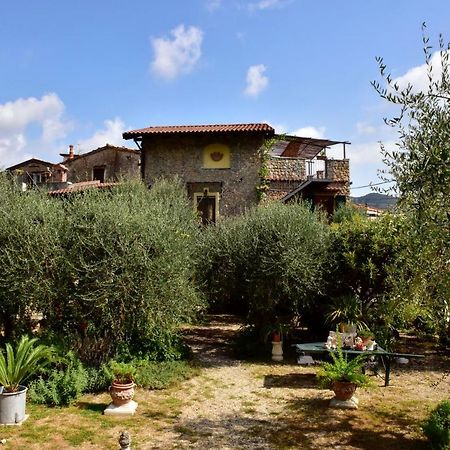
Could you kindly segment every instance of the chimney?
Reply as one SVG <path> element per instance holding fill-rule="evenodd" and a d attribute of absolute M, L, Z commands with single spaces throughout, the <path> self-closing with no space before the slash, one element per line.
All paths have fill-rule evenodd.
<path fill-rule="evenodd" d="M 69 145 L 69 154 L 68 159 L 70 160 L 74 158 L 74 147 L 73 145 Z"/>

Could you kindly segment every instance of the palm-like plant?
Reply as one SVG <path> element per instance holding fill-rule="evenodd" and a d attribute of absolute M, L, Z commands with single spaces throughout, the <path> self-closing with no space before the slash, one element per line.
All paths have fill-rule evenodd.
<path fill-rule="evenodd" d="M 35 346 L 37 339 L 23 335 L 15 349 L 8 342 L 6 345 L 6 359 L 4 351 L 0 351 L 0 383 L 6 391 L 11 392 L 17 391 L 20 384 L 27 380 L 31 376 L 50 362 L 50 358 L 52 354 L 52 349 L 44 345 Z"/>
<path fill-rule="evenodd" d="M 369 379 L 366 375 L 362 373 L 362 368 L 364 361 L 368 355 L 362 354 L 356 356 L 356 357 L 349 359 L 340 346 L 338 346 L 336 352 L 329 352 L 333 362 L 324 362 L 319 370 L 317 375 L 323 387 L 329 388 L 335 382 L 349 382 L 354 383 L 359 387 L 364 386 L 369 384 Z"/>

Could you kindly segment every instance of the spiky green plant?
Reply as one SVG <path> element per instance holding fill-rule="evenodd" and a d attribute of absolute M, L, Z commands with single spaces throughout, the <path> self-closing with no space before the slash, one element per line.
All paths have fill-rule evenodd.
<path fill-rule="evenodd" d="M 15 392 L 21 384 L 43 367 L 49 363 L 52 353 L 52 349 L 42 344 L 35 346 L 37 339 L 23 335 L 14 351 L 12 344 L 6 343 L 6 359 L 4 351 L 0 351 L 0 383 L 7 392 Z"/>
<path fill-rule="evenodd" d="M 334 382 L 338 381 L 355 383 L 359 387 L 369 385 L 369 380 L 368 376 L 362 373 L 362 367 L 368 355 L 364 354 L 357 355 L 353 358 L 348 358 L 347 354 L 344 353 L 339 345 L 335 352 L 329 352 L 333 362 L 323 362 L 322 365 L 317 374 L 321 385 L 326 388 L 330 388 Z"/>

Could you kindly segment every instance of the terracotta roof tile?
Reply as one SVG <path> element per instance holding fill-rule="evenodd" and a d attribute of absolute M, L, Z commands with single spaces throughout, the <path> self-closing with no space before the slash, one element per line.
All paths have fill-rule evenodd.
<path fill-rule="evenodd" d="M 47 193 L 51 196 L 56 196 L 68 194 L 76 192 L 80 192 L 92 188 L 103 189 L 113 187 L 121 184 L 117 182 L 100 183 L 100 181 L 98 180 L 89 181 L 76 183 L 70 185 L 66 188 L 50 191 Z"/>
<path fill-rule="evenodd" d="M 217 133 L 240 132 L 264 132 L 274 135 L 274 130 L 270 125 L 263 123 L 254 123 L 252 124 L 222 124 L 200 125 L 161 126 L 156 126 L 133 130 L 123 133 L 124 139 L 128 139 L 141 136 L 159 134 L 159 135 L 166 134 L 178 134 L 201 133 Z"/>

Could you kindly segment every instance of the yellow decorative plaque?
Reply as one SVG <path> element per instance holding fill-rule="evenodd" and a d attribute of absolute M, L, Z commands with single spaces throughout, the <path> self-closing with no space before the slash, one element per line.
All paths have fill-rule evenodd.
<path fill-rule="evenodd" d="M 205 147 L 203 151 L 203 167 L 211 169 L 225 169 L 230 168 L 230 149 L 228 146 L 221 144 L 212 144 Z"/>

